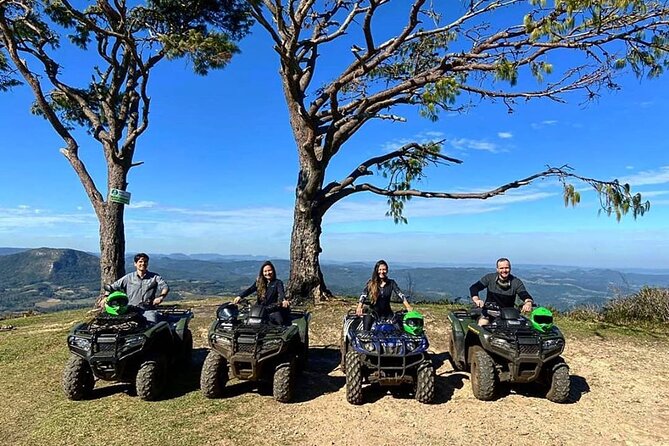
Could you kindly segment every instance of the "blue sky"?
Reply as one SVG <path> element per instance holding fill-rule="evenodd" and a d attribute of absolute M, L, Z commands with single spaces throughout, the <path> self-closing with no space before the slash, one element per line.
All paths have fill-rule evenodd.
<path fill-rule="evenodd" d="M 544 169 L 546 165 L 570 165 L 582 176 L 628 181 L 651 202 L 651 212 L 635 221 L 630 216 L 618 223 L 615 219 L 597 215 L 598 203 L 595 194 L 583 188 L 581 204 L 574 209 L 563 207 L 560 184 L 547 180 L 494 199 L 482 201 L 412 200 L 406 208 L 409 225 L 396 225 L 385 215 L 385 199 L 370 194 L 351 197 L 339 203 L 325 216 L 322 260 L 375 260 L 382 257 L 390 261 L 492 265 L 497 257 L 508 256 L 515 263 L 523 263 L 610 267 L 669 268 L 669 156 L 666 121 L 669 110 L 669 78 L 642 81 L 626 75 L 619 79 L 624 88 L 583 106 L 583 95 L 568 95 L 568 105 L 540 100 L 519 104 L 511 115 L 502 103 L 483 103 L 461 115 L 444 115 L 435 123 L 420 117 L 411 108 L 398 111 L 408 119 L 404 124 L 375 123 L 364 128 L 332 163 L 328 180 L 339 179 L 364 160 L 412 140 L 446 139 L 444 153 L 463 160 L 465 164 L 432 170 L 422 185 L 428 190 L 471 191 L 486 190 Z M 260 30 L 241 43 L 242 51 L 227 68 L 204 77 L 194 76 L 184 61 L 165 62 L 153 76 L 150 91 L 152 106 L 150 127 L 139 143 L 135 159 L 145 164 L 132 170 L 129 178 L 132 203 L 126 211 L 127 251 L 240 254 L 288 258 L 297 159 L 277 71 L 277 60 Z M 98 230 L 94 212 L 75 174 L 58 150 L 63 144 L 45 121 L 28 113 L 32 97 L 26 87 L 0 95 L 0 154 L 0 246 L 27 247 L 65 247 L 98 252 Z M 105 187 L 104 166 L 100 149 L 93 140 L 81 138 L 81 155 L 101 189 Z M 78 58 L 71 57 L 64 69 L 77 74 Z"/>

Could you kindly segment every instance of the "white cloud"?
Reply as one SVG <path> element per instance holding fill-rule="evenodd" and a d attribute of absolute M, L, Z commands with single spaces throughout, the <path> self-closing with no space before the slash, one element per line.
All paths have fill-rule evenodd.
<path fill-rule="evenodd" d="M 486 151 L 492 153 L 498 153 L 502 151 L 496 144 L 483 140 L 476 140 L 465 138 L 460 138 L 447 141 L 450 145 L 456 149 L 461 150 L 477 150 Z"/>
<path fill-rule="evenodd" d="M 620 183 L 628 183 L 634 187 L 646 185 L 664 184 L 669 183 L 669 166 L 663 166 L 658 169 L 642 171 L 619 179 Z"/>
<path fill-rule="evenodd" d="M 510 132 L 498 132 L 498 137 L 502 139 L 509 139 L 513 137 L 513 134 Z"/>
<path fill-rule="evenodd" d="M 139 202 L 129 204 L 127 207 L 131 209 L 137 209 L 152 208 L 158 205 L 156 204 L 158 203 L 151 201 L 137 201 Z"/>
<path fill-rule="evenodd" d="M 534 123 L 530 124 L 533 129 L 540 129 L 548 126 L 552 126 L 557 124 L 560 122 L 557 120 L 544 120 L 538 123 Z"/>

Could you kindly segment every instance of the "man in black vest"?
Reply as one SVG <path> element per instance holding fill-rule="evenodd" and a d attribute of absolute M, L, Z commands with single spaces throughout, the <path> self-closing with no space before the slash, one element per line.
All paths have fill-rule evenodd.
<path fill-rule="evenodd" d="M 499 258 L 496 263 L 496 273 L 491 273 L 484 276 L 470 287 L 470 295 L 475 305 L 483 308 L 486 301 L 495 303 L 502 308 L 515 306 L 516 297 L 524 301 L 522 312 L 528 312 L 532 310 L 533 297 L 526 290 L 522 281 L 511 274 L 511 265 L 509 259 L 505 258 Z M 484 308 L 478 323 L 482 326 L 486 325 L 490 322 L 490 318 Z M 487 293 L 485 302 L 481 299 L 478 295 L 483 289 L 487 289 Z"/>

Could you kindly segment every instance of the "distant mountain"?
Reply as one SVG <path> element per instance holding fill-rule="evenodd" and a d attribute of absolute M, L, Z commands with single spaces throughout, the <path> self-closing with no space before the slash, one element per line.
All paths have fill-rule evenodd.
<path fill-rule="evenodd" d="M 79 251 L 64 249 L 39 248 L 6 255 L 0 256 L 0 313 L 4 311 L 29 309 L 40 303 L 47 305 L 59 305 L 59 308 L 82 306 L 84 302 L 88 302 L 98 295 L 99 283 L 99 259 L 92 255 Z"/>
<path fill-rule="evenodd" d="M 91 305 L 99 293 L 99 257 L 76 250 L 40 248 L 0 256 L 0 313 L 34 308 L 47 309 L 59 309 Z M 524 281 L 529 291 L 539 303 L 562 309 L 584 304 L 601 305 L 613 296 L 628 294 L 644 286 L 669 287 L 669 274 L 624 273 L 616 270 L 523 265 L 514 267 L 514 273 Z M 151 254 L 150 269 L 159 273 L 167 280 L 171 288 L 170 299 L 197 296 L 235 295 L 253 283 L 263 260 L 245 256 L 221 256 L 213 254 L 188 255 L 182 254 Z M 448 267 L 428 266 L 418 267 L 391 265 L 390 276 L 395 279 L 403 290 L 417 300 L 458 300 L 468 305 L 468 286 L 493 269 L 478 267 Z M 324 263 L 322 267 L 327 286 L 337 295 L 359 295 L 370 275 L 373 265 L 362 262 L 350 263 Z M 285 281 L 289 272 L 289 262 L 285 260 L 273 260 L 279 277 Z M 125 261 L 128 271 L 134 270 L 131 256 Z"/>
<path fill-rule="evenodd" d="M 0 247 L 0 256 L 18 253 L 21 252 L 28 250 L 27 248 L 16 248 Z"/>

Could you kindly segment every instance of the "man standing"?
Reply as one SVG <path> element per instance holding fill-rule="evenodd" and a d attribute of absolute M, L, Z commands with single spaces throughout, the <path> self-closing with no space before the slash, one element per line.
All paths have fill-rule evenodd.
<path fill-rule="evenodd" d="M 125 275 L 116 281 L 111 285 L 111 289 L 124 291 L 127 295 L 129 300 L 128 304 L 144 309 L 144 317 L 151 322 L 157 322 L 157 312 L 154 308 L 163 301 L 169 292 L 169 288 L 167 284 L 160 275 L 148 270 L 149 260 L 149 256 L 144 253 L 139 253 L 134 256 L 134 263 L 136 271 Z"/>
<path fill-rule="evenodd" d="M 499 258 L 496 263 L 496 273 L 491 273 L 484 276 L 470 287 L 470 295 L 475 305 L 482 308 L 486 302 L 496 303 L 501 308 L 514 306 L 516 301 L 516 297 L 524 301 L 522 312 L 529 312 L 532 308 L 533 298 L 526 290 L 522 281 L 511 274 L 511 267 L 509 259 L 505 258 Z M 485 309 L 482 312 L 482 316 L 479 320 L 479 325 L 483 326 L 488 324 L 490 319 Z M 484 289 L 488 289 L 485 302 L 477 294 Z"/>

